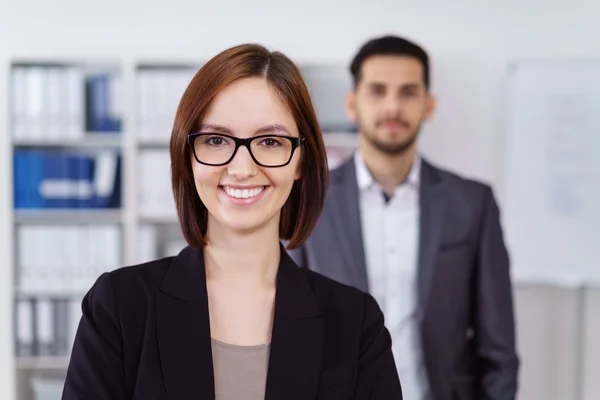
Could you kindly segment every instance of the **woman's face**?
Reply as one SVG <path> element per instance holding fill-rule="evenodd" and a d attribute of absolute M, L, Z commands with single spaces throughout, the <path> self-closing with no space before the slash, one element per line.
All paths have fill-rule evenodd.
<path fill-rule="evenodd" d="M 199 133 L 204 134 L 194 139 L 194 153 L 191 159 L 195 184 L 198 194 L 208 211 L 208 225 L 210 231 L 218 225 L 220 229 L 242 232 L 253 232 L 269 225 L 278 230 L 280 211 L 288 198 L 295 180 L 300 178 L 300 152 L 297 148 L 292 157 L 293 142 L 299 137 L 296 121 L 264 78 L 247 78 L 235 82 L 222 90 L 215 98 L 203 119 Z M 235 138 L 256 138 L 249 144 L 256 162 L 246 146 L 239 146 L 232 159 L 231 155 L 236 147 Z M 200 161 L 211 164 L 221 164 L 230 160 L 228 164 L 216 166 L 203 165 Z M 257 162 L 271 166 L 285 164 L 289 164 L 277 167 L 260 166 Z"/>

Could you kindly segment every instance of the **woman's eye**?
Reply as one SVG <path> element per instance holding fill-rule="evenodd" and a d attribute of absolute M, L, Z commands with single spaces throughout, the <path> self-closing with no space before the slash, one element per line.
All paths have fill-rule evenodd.
<path fill-rule="evenodd" d="M 264 144 L 268 147 L 274 147 L 280 144 L 276 139 L 270 138 L 268 138 L 264 140 L 263 143 Z"/>
<path fill-rule="evenodd" d="M 220 137 L 211 137 L 207 139 L 206 142 L 211 145 L 221 145 L 224 143 L 224 139 Z"/>

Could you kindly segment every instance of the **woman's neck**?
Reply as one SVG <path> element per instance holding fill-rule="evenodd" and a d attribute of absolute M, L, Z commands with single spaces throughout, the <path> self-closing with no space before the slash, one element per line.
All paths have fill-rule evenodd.
<path fill-rule="evenodd" d="M 265 227 L 260 231 L 248 233 L 236 233 L 229 231 L 225 232 L 221 229 L 210 225 L 207 234 L 207 244 L 204 249 L 204 255 L 207 279 L 212 280 L 226 280 L 232 283 L 248 284 L 275 285 L 276 277 L 280 259 L 279 230 L 272 227 Z"/>

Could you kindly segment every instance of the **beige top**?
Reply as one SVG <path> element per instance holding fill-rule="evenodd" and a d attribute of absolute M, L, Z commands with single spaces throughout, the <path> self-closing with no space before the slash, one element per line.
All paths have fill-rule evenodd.
<path fill-rule="evenodd" d="M 270 345 L 242 346 L 225 343 L 212 338 L 212 347 L 215 388 L 215 400 L 264 400 L 270 349 Z"/>

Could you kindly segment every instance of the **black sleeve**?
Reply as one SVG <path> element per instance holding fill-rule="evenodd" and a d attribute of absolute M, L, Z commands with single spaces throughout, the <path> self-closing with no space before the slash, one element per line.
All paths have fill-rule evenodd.
<path fill-rule="evenodd" d="M 82 317 L 76 333 L 61 400 L 126 400 L 124 375 L 122 339 L 115 297 L 108 273 L 104 273 L 98 279 L 82 301 Z"/>
<path fill-rule="evenodd" d="M 369 294 L 365 294 L 365 310 L 361 337 L 357 384 L 354 399 L 387 400 L 402 400 L 401 386 L 391 347 L 391 337 L 384 324 L 384 316 L 375 299 Z"/>
<path fill-rule="evenodd" d="M 517 391 L 517 379 L 519 363 L 515 347 L 515 327 L 513 305 L 512 287 L 509 271 L 509 257 L 504 243 L 500 220 L 500 213 L 491 189 L 488 187 L 485 193 L 480 229 L 477 263 L 476 307 L 475 338 L 476 342 L 479 376 L 478 383 L 481 399 L 492 400 L 515 400 Z"/>

